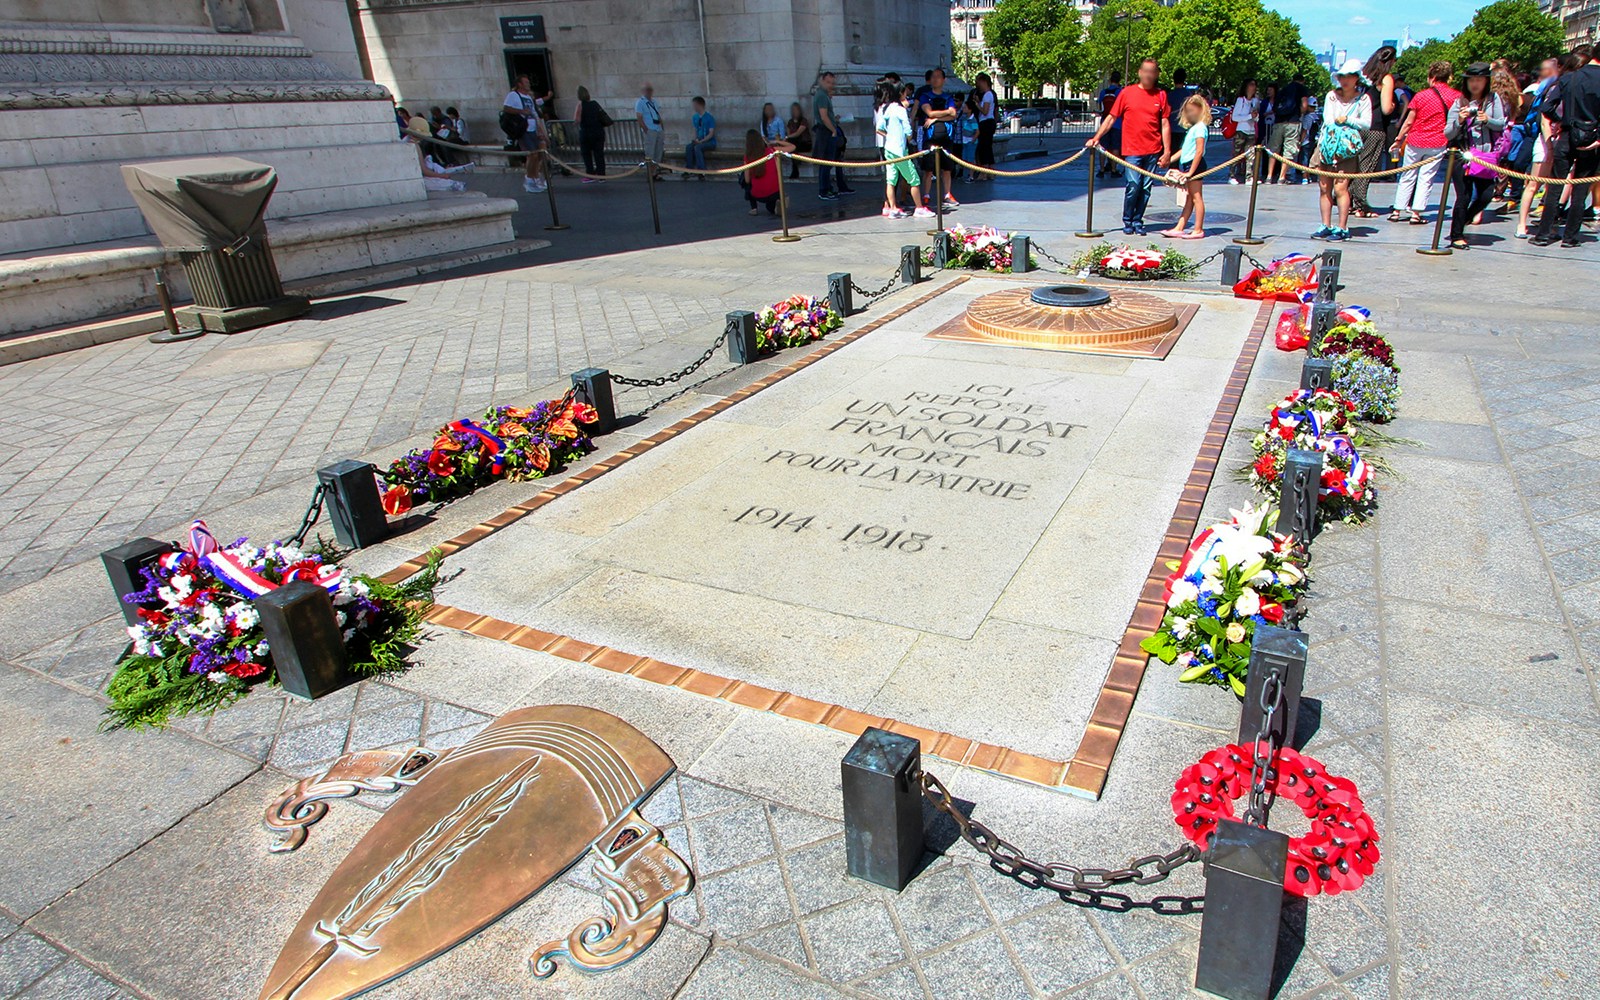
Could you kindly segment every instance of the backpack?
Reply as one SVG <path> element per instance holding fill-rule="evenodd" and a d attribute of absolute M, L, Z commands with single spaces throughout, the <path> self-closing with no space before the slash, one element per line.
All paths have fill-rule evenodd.
<path fill-rule="evenodd" d="M 513 141 L 520 140 L 528 129 L 528 121 L 526 117 L 503 110 L 499 118 L 499 126 L 509 139 Z"/>

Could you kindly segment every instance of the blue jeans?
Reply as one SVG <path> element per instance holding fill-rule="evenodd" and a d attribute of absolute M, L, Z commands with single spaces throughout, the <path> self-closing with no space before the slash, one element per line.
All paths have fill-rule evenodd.
<path fill-rule="evenodd" d="M 1126 181 L 1123 211 L 1123 227 L 1142 225 L 1145 211 L 1155 182 L 1150 178 L 1129 169 L 1125 169 Z M 1153 172 L 1157 171 L 1160 154 L 1142 154 L 1124 157 L 1131 165 Z"/>
<path fill-rule="evenodd" d="M 812 155 L 818 159 L 832 160 L 838 156 L 837 138 L 831 131 L 819 125 L 814 132 Z M 836 181 L 837 168 L 826 166 L 818 166 L 818 188 L 820 195 L 834 190 L 834 185 L 830 180 Z"/>
<path fill-rule="evenodd" d="M 687 168 L 703 170 L 707 168 L 706 152 L 716 149 L 715 141 L 703 143 L 691 143 L 685 146 L 685 164 Z"/>

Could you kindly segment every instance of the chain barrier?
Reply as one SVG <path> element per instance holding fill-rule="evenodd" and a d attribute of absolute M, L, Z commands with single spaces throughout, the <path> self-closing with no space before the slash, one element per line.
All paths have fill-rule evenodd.
<path fill-rule="evenodd" d="M 732 322 L 724 326 L 723 331 L 709 347 L 693 362 L 673 373 L 650 379 L 635 379 L 611 373 L 610 378 L 613 383 L 631 387 L 653 388 L 680 381 L 706 364 L 725 343 L 733 330 Z"/>
<path fill-rule="evenodd" d="M 853 292 L 861 297 L 864 304 L 868 304 L 875 300 L 884 296 L 894 289 L 901 277 L 897 269 L 880 288 L 870 291 L 864 288 L 852 279 L 850 285 Z"/>
<path fill-rule="evenodd" d="M 739 366 L 731 366 L 690 384 L 679 387 L 674 391 L 650 403 L 635 413 L 627 415 L 622 419 L 630 421 L 635 421 L 644 418 L 658 408 L 683 396 L 708 383 L 738 370 Z"/>
<path fill-rule="evenodd" d="M 1270 797 L 1266 788 L 1269 770 L 1275 770 L 1282 745 L 1282 735 L 1273 735 L 1273 720 L 1279 711 L 1286 711 L 1283 683 L 1280 671 L 1275 666 L 1263 682 L 1258 698 L 1258 704 L 1261 710 L 1261 719 L 1252 745 L 1253 775 L 1247 810 L 1241 818 L 1243 822 L 1266 829 L 1268 816 L 1275 797 L 1275 791 Z"/>
<path fill-rule="evenodd" d="M 923 795 L 935 810 L 951 818 L 963 840 L 988 858 L 991 867 L 1029 888 L 1053 890 L 1067 901 L 1082 905 L 1121 910 L 1142 907 L 1165 913 L 1199 912 L 1201 900 L 1178 897 L 1161 897 L 1142 903 L 1122 894 L 1109 891 L 1121 886 L 1143 886 L 1161 882 L 1182 866 L 1201 860 L 1204 852 L 1196 845 L 1186 844 L 1166 854 L 1153 854 L 1132 859 L 1125 867 L 1114 869 L 1083 867 L 1060 862 L 1037 862 L 983 824 L 964 815 L 954 804 L 948 791 L 939 779 L 924 770 L 919 777 Z"/>
<path fill-rule="evenodd" d="M 1067 262 L 1062 260 L 1030 238 L 1029 244 L 1031 249 L 1045 260 L 1058 266 L 1064 272 L 1070 272 L 1073 266 Z"/>
<path fill-rule="evenodd" d="M 328 489 L 325 484 L 319 483 L 314 489 L 312 497 L 299 528 L 288 540 L 295 548 L 302 547 L 306 536 L 320 518 L 323 510 L 325 497 Z"/>

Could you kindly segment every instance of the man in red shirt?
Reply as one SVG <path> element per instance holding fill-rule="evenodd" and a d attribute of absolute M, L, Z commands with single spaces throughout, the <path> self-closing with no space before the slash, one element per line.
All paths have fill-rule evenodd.
<path fill-rule="evenodd" d="M 1116 122 L 1122 123 L 1121 156 L 1133 166 L 1152 172 L 1166 169 L 1171 159 L 1172 143 L 1170 119 L 1171 111 L 1166 93 L 1158 87 L 1159 65 L 1155 58 L 1146 58 L 1140 63 L 1137 86 L 1123 88 L 1095 134 L 1085 143 L 1089 148 L 1099 147 L 1102 138 Z M 1144 214 L 1154 183 L 1151 178 L 1128 168 L 1123 209 L 1123 233 L 1129 235 L 1145 235 Z"/>

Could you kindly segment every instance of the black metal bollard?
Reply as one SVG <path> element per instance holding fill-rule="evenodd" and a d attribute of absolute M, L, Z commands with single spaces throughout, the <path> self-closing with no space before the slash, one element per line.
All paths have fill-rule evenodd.
<path fill-rule="evenodd" d="M 1233 820 L 1220 820 L 1207 853 L 1205 867 L 1206 888 L 1195 987 L 1232 1000 L 1267 1000 L 1270 993 L 1282 912 L 1288 841 L 1288 835 Z"/>
<path fill-rule="evenodd" d="M 1318 283 L 1315 301 L 1322 302 L 1335 302 L 1340 286 L 1339 281 L 1340 265 L 1334 264 L 1324 266 L 1318 276 Z"/>
<path fill-rule="evenodd" d="M 913 285 L 919 283 L 921 279 L 921 266 L 920 247 L 913 245 L 902 246 L 900 262 L 900 276 L 902 285 Z"/>
<path fill-rule="evenodd" d="M 1309 346 L 1313 352 L 1319 351 L 1323 338 L 1337 323 L 1338 304 L 1331 301 L 1319 301 L 1313 303 L 1310 317 Z"/>
<path fill-rule="evenodd" d="M 586 432 L 591 436 L 605 434 L 615 427 L 616 414 L 612 391 L 611 375 L 607 369 L 587 368 L 574 373 L 570 376 L 575 398 L 595 408 L 597 419 Z"/>
<path fill-rule="evenodd" d="M 730 362 L 743 365 L 752 363 L 757 359 L 758 349 L 754 313 L 750 311 L 733 311 L 726 314 L 727 334 L 727 355 Z"/>
<path fill-rule="evenodd" d="M 255 599 L 254 604 L 259 614 L 280 683 L 288 693 L 307 699 L 315 699 L 339 689 L 358 679 L 348 668 L 348 656 L 330 596 L 322 587 L 302 581 L 295 581 L 279 587 Z"/>
<path fill-rule="evenodd" d="M 1027 273 L 1032 270 L 1030 259 L 1031 250 L 1029 237 L 1023 234 L 1017 234 L 1013 237 L 1012 246 L 1012 258 L 1013 262 L 1011 270 L 1013 274 Z"/>
<path fill-rule="evenodd" d="M 847 273 L 833 273 L 828 276 L 828 295 L 830 307 L 842 317 L 847 318 L 854 313 L 851 283 L 851 275 Z"/>
<path fill-rule="evenodd" d="M 1275 531 L 1280 534 L 1291 535 L 1301 544 L 1308 545 L 1315 529 L 1322 468 L 1322 453 L 1314 451 L 1291 448 L 1287 451 L 1281 484 L 1280 507 Z"/>
<path fill-rule="evenodd" d="M 352 460 L 345 460 L 317 470 L 317 478 L 322 487 L 336 539 L 340 545 L 350 549 L 364 548 L 379 543 L 391 533 L 378 490 L 376 468 L 369 463 Z"/>
<path fill-rule="evenodd" d="M 913 869 L 922 856 L 924 836 L 920 784 L 920 741 L 876 728 L 867 728 L 843 758 L 841 768 L 848 875 L 899 891 L 909 883 Z"/>
<path fill-rule="evenodd" d="M 1261 704 L 1262 689 L 1271 674 L 1277 673 L 1281 687 L 1283 704 L 1268 730 L 1268 738 L 1278 745 L 1292 745 L 1295 738 L 1299 704 L 1307 664 L 1309 639 L 1306 633 L 1290 629 L 1263 625 L 1256 628 L 1253 637 L 1245 695 L 1241 711 L 1238 740 L 1241 746 L 1253 743 L 1260 731 L 1263 715 Z"/>
<path fill-rule="evenodd" d="M 1303 362 L 1300 379 L 1300 388 L 1312 390 L 1330 388 L 1332 384 L 1333 363 L 1331 359 L 1307 357 Z"/>
<path fill-rule="evenodd" d="M 118 603 L 126 622 L 131 625 L 139 622 L 136 612 L 137 606 L 122 600 L 126 595 L 143 590 L 146 584 L 140 572 L 153 564 L 163 555 L 173 550 L 172 544 L 145 537 L 140 537 L 101 553 L 101 557 Z"/>
<path fill-rule="evenodd" d="M 933 265 L 935 269 L 941 270 L 947 268 L 953 254 L 951 234 L 947 231 L 941 230 L 934 234 L 934 258 Z"/>
<path fill-rule="evenodd" d="M 1235 245 L 1229 245 L 1222 250 L 1222 264 L 1221 285 L 1230 288 L 1237 284 L 1241 278 L 1244 251 L 1242 247 Z"/>

